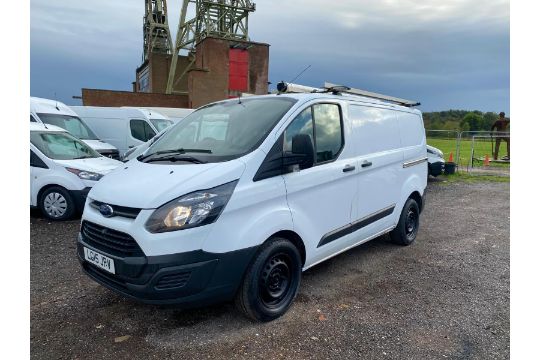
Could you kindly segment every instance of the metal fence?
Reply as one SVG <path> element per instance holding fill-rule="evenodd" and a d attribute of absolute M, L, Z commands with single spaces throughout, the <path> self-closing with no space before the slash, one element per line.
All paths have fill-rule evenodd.
<path fill-rule="evenodd" d="M 435 147 L 441 150 L 444 155 L 445 161 L 453 161 L 456 165 L 457 171 L 465 171 L 469 173 L 509 173 L 510 167 L 509 145 L 510 141 L 510 132 L 472 131 L 442 130 L 426 130 L 427 144 Z M 498 146 L 497 157 L 494 157 Z"/>
<path fill-rule="evenodd" d="M 472 136 L 469 160 L 467 164 L 467 173 L 484 173 L 488 172 L 495 173 L 509 173 L 510 169 L 510 133 L 496 133 L 494 134 L 476 134 Z"/>

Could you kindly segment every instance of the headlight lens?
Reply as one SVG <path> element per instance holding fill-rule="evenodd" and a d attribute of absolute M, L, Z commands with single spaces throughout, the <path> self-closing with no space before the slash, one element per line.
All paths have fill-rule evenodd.
<path fill-rule="evenodd" d="M 211 189 L 198 191 L 182 196 L 159 207 L 154 212 L 147 221 L 145 225 L 146 229 L 152 233 L 158 233 L 167 232 L 191 228 L 208 224 L 215 222 L 222 212 L 230 198 L 238 181 L 237 180 Z"/>
<path fill-rule="evenodd" d="M 82 170 L 73 168 L 66 168 L 66 170 L 76 175 L 80 178 L 84 180 L 89 180 L 96 181 L 100 180 L 103 176 L 102 174 Z"/>

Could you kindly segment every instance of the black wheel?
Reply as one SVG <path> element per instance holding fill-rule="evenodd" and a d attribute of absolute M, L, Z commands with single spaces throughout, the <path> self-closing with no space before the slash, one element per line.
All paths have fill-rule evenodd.
<path fill-rule="evenodd" d="M 248 268 L 236 297 L 236 305 L 246 316 L 259 321 L 271 321 L 281 316 L 287 311 L 295 297 L 299 288 L 302 266 L 301 257 L 297 248 L 288 240 L 281 238 L 273 238 L 263 245 Z"/>
<path fill-rule="evenodd" d="M 75 214 L 75 204 L 73 199 L 67 190 L 58 186 L 47 188 L 41 195 L 39 201 L 39 206 L 44 216 L 51 220 L 57 221 L 70 219 Z"/>
<path fill-rule="evenodd" d="M 390 235 L 392 242 L 401 245 L 409 245 L 414 242 L 418 232 L 420 215 L 419 207 L 417 203 L 414 199 L 410 198 L 406 202 L 401 214 L 399 221 L 395 229 L 390 232 Z"/>

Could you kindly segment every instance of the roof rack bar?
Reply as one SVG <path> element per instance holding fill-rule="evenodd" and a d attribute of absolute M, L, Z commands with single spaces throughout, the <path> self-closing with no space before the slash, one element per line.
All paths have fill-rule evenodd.
<path fill-rule="evenodd" d="M 351 94 L 382 100 L 392 102 L 408 107 L 412 107 L 421 105 L 420 102 L 403 99 L 386 95 L 376 93 L 363 90 L 345 87 L 341 85 L 332 84 L 332 83 L 325 82 L 324 88 L 330 90 L 334 89 L 338 89 L 337 91 L 341 93 Z M 343 88 L 348 88 L 344 91 Z"/>

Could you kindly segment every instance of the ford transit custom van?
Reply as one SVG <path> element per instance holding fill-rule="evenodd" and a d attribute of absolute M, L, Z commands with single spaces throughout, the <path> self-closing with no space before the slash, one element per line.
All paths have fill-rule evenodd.
<path fill-rule="evenodd" d="M 210 104 L 193 112 L 166 132 L 141 155 L 113 171 L 93 187 L 88 196 L 78 237 L 78 254 L 83 270 L 95 281 L 122 295 L 150 304 L 177 304 L 188 307 L 235 299 L 239 309 L 249 317 L 261 321 L 269 321 L 286 313 L 298 291 L 302 272 L 340 253 L 387 233 L 395 244 L 410 245 L 418 234 L 427 180 L 427 158 L 425 134 L 421 112 L 412 108 L 417 103 L 368 93 L 364 96 L 353 95 L 345 88 L 330 87 L 312 90 L 308 93 L 294 93 L 289 89 L 279 94 L 227 100 Z"/>

